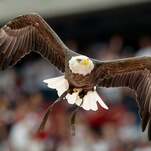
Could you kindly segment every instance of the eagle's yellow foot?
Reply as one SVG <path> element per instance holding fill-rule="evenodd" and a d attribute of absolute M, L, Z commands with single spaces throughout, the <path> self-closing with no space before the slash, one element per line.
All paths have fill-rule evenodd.
<path fill-rule="evenodd" d="M 77 91 L 78 93 L 77 88 L 73 88 L 73 92 L 76 93 Z"/>

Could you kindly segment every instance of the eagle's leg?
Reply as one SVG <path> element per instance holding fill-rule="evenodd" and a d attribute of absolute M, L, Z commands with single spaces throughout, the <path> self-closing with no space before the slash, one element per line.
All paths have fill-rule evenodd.
<path fill-rule="evenodd" d="M 80 106 L 77 107 L 72 114 L 71 119 L 71 133 L 74 137 L 75 133 L 75 120 L 77 112 L 82 104 L 83 104 L 83 98 L 82 101 L 80 105 Z"/>
<path fill-rule="evenodd" d="M 39 132 L 43 131 L 44 128 L 46 123 L 49 116 L 49 114 L 51 111 L 54 105 L 62 100 L 71 90 L 69 89 L 65 91 L 54 103 L 50 105 L 45 113 L 45 114 L 42 121 L 38 130 Z"/>

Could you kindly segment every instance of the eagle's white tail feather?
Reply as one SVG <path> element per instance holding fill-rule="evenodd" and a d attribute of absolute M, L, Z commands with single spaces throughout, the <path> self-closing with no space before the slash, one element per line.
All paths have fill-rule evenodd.
<path fill-rule="evenodd" d="M 91 96 L 91 109 L 95 111 L 99 108 L 98 107 L 95 99 L 95 93 L 91 93 L 90 98 Z"/>
<path fill-rule="evenodd" d="M 88 98 L 88 95 L 85 95 L 84 99 L 83 97 L 83 101 L 82 108 L 84 108 L 86 110 L 90 110 L 90 98 Z"/>
<path fill-rule="evenodd" d="M 77 88 L 77 92 L 70 94 L 67 95 L 66 98 L 69 104 L 74 104 L 74 103 L 79 106 L 81 105 L 82 101 L 82 99 L 80 99 L 79 94 L 79 92 L 82 90 L 78 89 Z"/>
<path fill-rule="evenodd" d="M 96 91 L 94 90 L 95 91 L 90 91 L 86 94 L 88 95 L 85 95 L 83 102 L 83 103 L 82 107 L 86 110 L 90 110 L 90 109 L 94 111 L 96 111 L 98 108 L 97 103 L 98 99 L 98 95 Z M 102 107 L 102 104 L 101 105 Z"/>
<path fill-rule="evenodd" d="M 52 87 L 54 86 L 52 85 L 59 81 L 65 78 L 63 77 L 65 76 L 60 76 L 58 77 L 52 78 L 44 80 L 42 81 L 49 84 L 53 86 Z"/>
<path fill-rule="evenodd" d="M 101 98 L 95 90 L 94 92 L 95 98 L 103 108 L 108 109 L 107 105 L 105 104 Z"/>
<path fill-rule="evenodd" d="M 77 96 L 76 105 L 80 106 L 82 102 L 82 99 L 79 98 L 81 97 Z"/>
<path fill-rule="evenodd" d="M 47 83 L 49 88 L 56 89 L 58 93 L 59 96 L 65 91 L 69 88 L 69 86 L 68 82 L 65 78 L 65 76 L 59 76 L 61 77 L 57 77 L 49 79 L 44 80 L 43 82 Z"/>
<path fill-rule="evenodd" d="M 108 107 L 106 105 L 95 90 L 94 91 L 90 91 L 86 94 L 88 95 L 85 95 L 84 99 L 83 97 L 83 103 L 82 107 L 86 110 L 90 110 L 90 109 L 94 111 L 96 111 L 98 109 L 97 102 L 98 101 L 101 106 L 106 109 L 108 109 Z"/>
<path fill-rule="evenodd" d="M 74 92 L 71 96 L 71 94 L 67 94 L 66 98 L 69 104 L 72 104 L 76 103 L 77 98 L 78 94 L 78 92 L 75 93 Z"/>
<path fill-rule="evenodd" d="M 67 94 L 67 96 L 66 97 L 69 104 L 74 104 L 74 103 L 79 106 L 80 106 L 86 110 L 92 110 L 96 111 L 98 109 L 97 102 L 98 101 L 101 106 L 106 109 L 108 109 L 108 108 L 101 98 L 100 97 L 96 91 L 96 87 L 94 87 L 94 91 L 89 91 L 88 90 L 87 95 L 84 96 L 83 100 L 83 104 L 81 105 L 82 101 L 79 96 L 79 91 L 80 93 L 82 89 L 77 89 L 77 92 L 71 94 Z M 67 80 L 66 81 L 65 76 L 59 76 L 61 77 L 57 77 L 49 79 L 44 80 L 45 83 L 47 83 L 49 88 L 56 89 L 58 93 L 59 96 L 65 92 L 69 88 L 69 84 Z"/>

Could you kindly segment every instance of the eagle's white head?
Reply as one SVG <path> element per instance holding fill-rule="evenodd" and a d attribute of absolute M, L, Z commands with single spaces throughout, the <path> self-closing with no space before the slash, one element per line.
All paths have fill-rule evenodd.
<path fill-rule="evenodd" d="M 94 66 L 93 62 L 86 56 L 80 55 L 81 56 L 76 56 L 72 57 L 69 61 L 69 67 L 72 72 L 76 74 L 79 73 L 77 74 L 82 74 L 84 76 L 90 73 L 91 73 L 92 69 L 93 71 Z"/>

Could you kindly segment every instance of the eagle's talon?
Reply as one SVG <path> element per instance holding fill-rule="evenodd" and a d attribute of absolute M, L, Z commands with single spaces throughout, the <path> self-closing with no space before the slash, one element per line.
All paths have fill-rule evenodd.
<path fill-rule="evenodd" d="M 73 88 L 73 93 L 79 92 L 77 90 L 77 88 Z"/>

